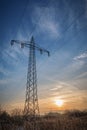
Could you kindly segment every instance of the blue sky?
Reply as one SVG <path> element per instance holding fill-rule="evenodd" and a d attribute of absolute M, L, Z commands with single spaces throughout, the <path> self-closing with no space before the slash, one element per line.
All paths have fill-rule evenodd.
<path fill-rule="evenodd" d="M 44 48 L 50 50 L 51 56 L 47 58 L 47 54 L 41 55 L 37 51 L 37 63 L 38 85 L 38 90 L 40 109 L 42 113 L 47 111 L 60 109 L 55 105 L 55 99 L 60 99 L 64 100 L 64 105 L 62 109 L 83 109 L 87 108 L 87 96 L 86 98 L 87 90 L 87 0 L 46 0 L 48 1 L 42 0 L 18 0 L 20 1 L 14 0 L 1 0 L 0 3 L 0 103 L 4 109 L 10 110 L 14 108 L 23 108 L 24 106 L 25 95 L 27 71 L 28 55 L 28 48 L 21 49 L 19 45 L 10 46 L 10 41 L 13 39 L 30 41 L 31 36 L 33 35 L 37 44 Z"/>

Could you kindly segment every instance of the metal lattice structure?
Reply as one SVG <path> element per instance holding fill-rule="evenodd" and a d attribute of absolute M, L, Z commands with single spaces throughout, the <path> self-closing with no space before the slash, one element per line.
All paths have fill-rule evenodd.
<path fill-rule="evenodd" d="M 24 114 L 27 115 L 34 116 L 39 114 L 38 98 L 37 91 L 37 79 L 36 66 L 36 62 L 35 51 L 36 47 L 35 49 L 35 43 L 33 38 L 32 36 L 30 43 L 31 44 L 30 48 L 29 57 L 28 68 L 27 79 L 26 94 L 25 106 L 24 110 Z"/>
<path fill-rule="evenodd" d="M 33 128 L 31 129 L 36 130 L 37 130 L 36 127 L 36 118 L 38 114 L 39 116 L 39 107 L 38 102 L 37 87 L 37 80 L 36 65 L 36 50 L 40 51 L 41 55 L 44 51 L 45 52 L 49 55 L 47 56 L 51 55 L 48 53 L 50 52 L 46 50 L 42 48 L 41 48 L 35 44 L 34 38 L 32 37 L 30 41 L 31 42 L 27 41 L 11 40 L 11 45 L 15 44 L 13 43 L 21 44 L 21 48 L 28 47 L 29 49 L 29 55 L 28 68 L 27 79 L 26 92 L 26 96 L 24 110 L 24 115 L 29 118 L 27 119 L 31 122 L 33 122 Z"/>

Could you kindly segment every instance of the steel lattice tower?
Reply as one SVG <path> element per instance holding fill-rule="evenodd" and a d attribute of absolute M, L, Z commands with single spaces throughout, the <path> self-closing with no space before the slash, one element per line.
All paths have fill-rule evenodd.
<path fill-rule="evenodd" d="M 29 57 L 28 68 L 27 79 L 26 94 L 25 106 L 24 110 L 24 114 L 27 115 L 34 116 L 39 114 L 38 98 L 37 93 L 37 78 L 36 67 L 36 63 L 35 48 L 35 44 L 34 39 L 32 36 L 30 43 L 31 44 L 30 47 Z"/>
<path fill-rule="evenodd" d="M 29 48 L 29 52 L 28 67 L 27 79 L 26 92 L 26 96 L 24 110 L 24 112 L 25 118 L 26 116 L 29 121 L 30 122 L 31 122 L 33 127 L 32 130 L 37 130 L 36 123 L 36 119 L 38 114 L 39 116 L 39 107 L 38 102 L 37 87 L 37 80 L 36 65 L 36 56 L 35 54 L 36 50 L 40 51 L 41 55 L 44 51 L 45 52 L 49 55 L 47 56 L 51 55 L 48 53 L 50 52 L 45 49 L 41 48 L 38 46 L 36 44 L 33 37 L 32 37 L 30 41 L 31 42 L 27 41 L 11 40 L 11 45 L 15 44 L 13 43 L 21 44 L 21 48 L 27 47 Z"/>

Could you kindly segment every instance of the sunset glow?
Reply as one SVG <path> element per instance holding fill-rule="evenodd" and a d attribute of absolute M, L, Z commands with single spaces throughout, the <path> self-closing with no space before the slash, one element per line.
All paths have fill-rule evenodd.
<path fill-rule="evenodd" d="M 63 106 L 64 102 L 63 100 L 59 99 L 55 101 L 55 104 L 60 107 Z"/>

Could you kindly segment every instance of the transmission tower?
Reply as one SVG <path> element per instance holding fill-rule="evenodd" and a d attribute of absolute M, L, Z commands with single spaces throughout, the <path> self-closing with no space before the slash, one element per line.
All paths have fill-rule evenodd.
<path fill-rule="evenodd" d="M 28 41 L 27 41 L 11 40 L 11 44 L 12 46 L 15 42 L 16 43 L 21 45 L 21 48 L 28 47 L 29 49 L 29 53 L 28 66 L 27 79 L 26 92 L 26 96 L 24 110 L 24 114 L 27 118 L 28 116 L 29 121 L 32 122 L 33 122 L 33 130 L 37 130 L 36 127 L 36 118 L 39 114 L 39 107 L 38 102 L 37 87 L 37 80 L 36 65 L 36 50 L 40 52 L 42 54 L 44 52 L 46 52 L 48 55 L 49 57 L 50 54 L 48 50 L 41 48 L 38 46 L 36 44 L 32 35 L 30 42 Z"/>

